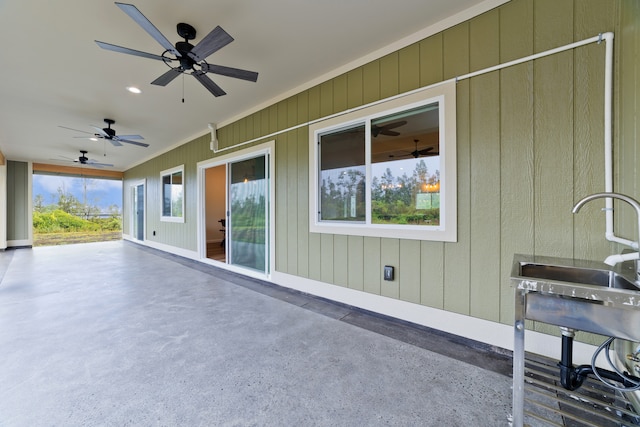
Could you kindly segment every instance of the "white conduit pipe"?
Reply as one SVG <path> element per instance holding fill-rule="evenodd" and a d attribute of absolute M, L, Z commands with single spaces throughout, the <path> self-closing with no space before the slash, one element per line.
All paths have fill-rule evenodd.
<path fill-rule="evenodd" d="M 613 192 L 613 155 L 612 132 L 612 106 L 613 84 L 613 41 L 614 37 L 613 33 L 609 32 L 602 35 L 605 42 L 605 59 L 604 116 L 604 132 L 605 166 L 605 192 Z M 605 236 L 607 240 L 625 245 L 638 251 L 640 242 L 637 242 L 616 236 L 614 230 L 614 220 L 613 199 L 607 197 L 605 207 L 605 221 L 606 223 Z"/>
<path fill-rule="evenodd" d="M 613 43 L 614 33 L 606 32 L 593 37 L 559 47 L 490 67 L 427 86 L 347 110 L 304 123 L 260 137 L 231 146 L 215 150 L 216 153 L 222 152 L 269 138 L 325 120 L 354 112 L 365 108 L 432 88 L 452 80 L 459 81 L 502 69 L 593 43 L 600 43 L 605 40 L 604 125 L 605 177 L 605 192 L 613 192 L 612 129 L 612 103 L 613 81 Z M 640 248 L 637 242 L 615 236 L 613 221 L 613 199 L 607 197 L 605 210 L 606 218 L 606 239 L 610 241 L 620 243 L 636 249 Z"/>

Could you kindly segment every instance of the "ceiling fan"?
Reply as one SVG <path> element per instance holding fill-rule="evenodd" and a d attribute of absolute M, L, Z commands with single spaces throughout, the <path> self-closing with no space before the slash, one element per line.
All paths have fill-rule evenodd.
<path fill-rule="evenodd" d="M 440 154 L 436 152 L 431 153 L 434 148 L 435 147 L 427 147 L 423 149 L 419 150 L 418 149 L 418 144 L 419 140 L 415 139 L 414 140 L 415 146 L 415 150 L 411 152 L 406 154 L 396 155 L 389 155 L 390 158 L 399 157 L 407 157 L 412 156 L 415 158 L 417 158 L 421 156 L 436 156 Z"/>
<path fill-rule="evenodd" d="M 77 159 L 73 159 L 62 156 L 65 160 L 76 163 L 80 163 L 80 164 L 99 168 L 104 167 L 113 167 L 113 164 L 101 163 L 86 157 L 86 155 L 89 152 L 85 150 L 80 150 L 81 155 Z"/>
<path fill-rule="evenodd" d="M 372 124 L 371 128 L 372 136 L 376 138 L 379 134 L 390 136 L 399 136 L 400 133 L 391 129 L 403 126 L 408 123 L 405 121 L 399 121 L 380 126 Z"/>
<path fill-rule="evenodd" d="M 209 56 L 234 40 L 228 33 L 219 26 L 215 28 L 194 46 L 188 41 L 196 38 L 196 29 L 187 23 L 177 23 L 177 34 L 185 40 L 180 41 L 173 45 L 134 5 L 115 2 L 116 5 L 139 25 L 166 50 L 160 55 L 144 52 L 99 41 L 95 41 L 101 48 L 117 52 L 163 61 L 171 69 L 150 83 L 156 85 L 165 86 L 181 74 L 191 74 L 208 90 L 216 97 L 226 95 L 225 91 L 208 77 L 205 73 L 212 73 L 254 82 L 257 81 L 258 73 L 240 69 L 207 63 L 205 59 Z M 176 63 L 175 67 L 172 63 Z"/>
<path fill-rule="evenodd" d="M 93 133 L 62 126 L 58 127 L 93 135 L 90 137 L 76 137 L 79 138 L 102 139 L 109 140 L 113 146 L 122 146 L 122 143 L 126 143 L 148 148 L 149 144 L 132 140 L 139 139 L 145 139 L 139 135 L 117 135 L 115 130 L 111 128 L 111 124 L 115 124 L 115 120 L 111 119 L 105 118 L 103 122 L 107 123 L 107 128 L 100 128 L 96 126 L 92 126 L 98 133 Z"/>

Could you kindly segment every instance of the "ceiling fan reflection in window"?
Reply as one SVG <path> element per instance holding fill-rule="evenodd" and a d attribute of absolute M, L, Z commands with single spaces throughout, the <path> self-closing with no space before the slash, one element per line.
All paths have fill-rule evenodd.
<path fill-rule="evenodd" d="M 391 129 L 394 129 L 403 126 L 407 124 L 406 120 L 399 121 L 382 125 L 378 125 L 372 122 L 371 128 L 371 132 L 373 137 L 377 137 L 380 135 L 395 136 L 399 136 L 400 133 Z"/>
<path fill-rule="evenodd" d="M 170 69 L 152 82 L 153 85 L 165 86 L 181 74 L 190 74 L 216 97 L 226 95 L 225 91 L 208 77 L 205 73 L 211 73 L 254 82 L 256 82 L 259 73 L 225 66 L 206 63 L 206 58 L 234 40 L 228 33 L 219 26 L 215 28 L 194 46 L 188 41 L 196 38 L 196 29 L 187 23 L 177 23 L 177 34 L 185 40 L 180 41 L 173 45 L 134 5 L 115 2 L 116 5 L 139 25 L 166 50 L 160 55 L 144 52 L 95 40 L 100 48 L 117 52 L 163 61 Z"/>
<path fill-rule="evenodd" d="M 403 154 L 396 155 L 392 154 L 388 156 L 391 158 L 414 157 L 414 158 L 434 156 L 438 156 L 440 152 L 433 152 L 434 147 L 428 147 L 419 150 L 418 147 L 419 139 L 414 139 L 415 146 L 415 150 L 411 152 Z"/>

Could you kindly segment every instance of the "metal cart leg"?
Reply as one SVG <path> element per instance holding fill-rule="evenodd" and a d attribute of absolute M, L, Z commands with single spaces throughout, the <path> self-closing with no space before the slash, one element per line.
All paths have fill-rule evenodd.
<path fill-rule="evenodd" d="M 526 291 L 516 289 L 515 294 L 514 345 L 513 358 L 513 378 L 512 427 L 522 427 L 524 420 L 524 375 L 525 353 L 524 341 L 525 327 L 525 307 Z"/>

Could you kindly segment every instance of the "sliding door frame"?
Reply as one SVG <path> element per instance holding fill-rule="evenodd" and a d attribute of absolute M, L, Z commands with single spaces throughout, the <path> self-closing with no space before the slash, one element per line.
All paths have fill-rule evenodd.
<path fill-rule="evenodd" d="M 275 158 L 275 141 L 270 141 L 265 143 L 203 161 L 197 163 L 197 249 L 199 259 L 203 262 L 246 275 L 270 280 L 275 267 L 275 182 L 274 178 Z M 268 229 L 266 247 L 266 273 L 229 264 L 207 258 L 206 239 L 206 182 L 205 171 L 210 168 L 223 165 L 228 169 L 228 164 L 260 156 L 266 156 L 266 172 L 268 184 L 267 206 L 267 217 L 266 222 Z M 228 183 L 226 183 L 225 196 L 225 210 L 229 211 L 229 204 Z"/>

